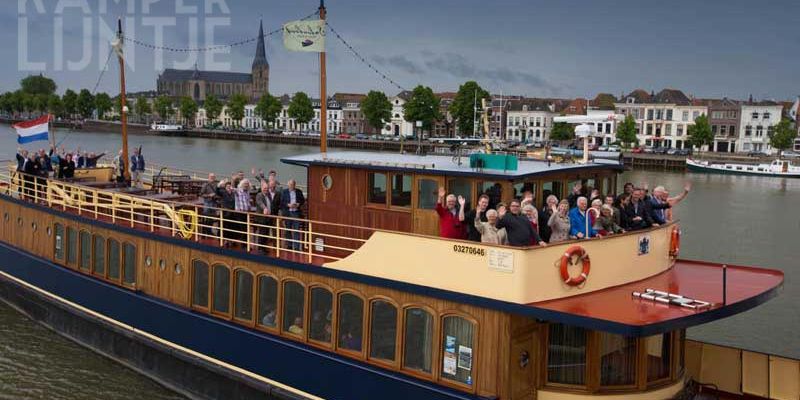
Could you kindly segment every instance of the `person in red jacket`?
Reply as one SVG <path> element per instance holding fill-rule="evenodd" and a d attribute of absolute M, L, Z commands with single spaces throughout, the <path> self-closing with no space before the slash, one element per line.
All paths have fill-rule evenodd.
<path fill-rule="evenodd" d="M 438 199 L 436 206 L 436 211 L 439 216 L 439 223 L 440 237 L 452 239 L 467 239 L 467 230 L 464 222 L 465 218 L 465 199 L 460 195 L 457 200 L 454 194 L 446 195 L 445 188 L 439 188 Z M 460 206 L 457 206 L 456 200 Z"/>

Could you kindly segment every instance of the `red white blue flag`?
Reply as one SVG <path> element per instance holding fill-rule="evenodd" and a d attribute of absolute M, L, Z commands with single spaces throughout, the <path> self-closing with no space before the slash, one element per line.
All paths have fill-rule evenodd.
<path fill-rule="evenodd" d="M 33 120 L 21 122 L 13 125 L 13 127 L 16 131 L 18 136 L 18 143 L 23 144 L 38 141 L 47 141 L 49 137 L 48 127 L 49 125 L 50 115 L 48 114 Z"/>

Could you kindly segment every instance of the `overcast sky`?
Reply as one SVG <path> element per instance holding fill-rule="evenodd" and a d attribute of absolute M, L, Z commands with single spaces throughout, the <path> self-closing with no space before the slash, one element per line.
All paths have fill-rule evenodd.
<path fill-rule="evenodd" d="M 599 92 L 622 93 L 637 88 L 657 91 L 665 87 L 677 88 L 697 97 L 715 97 L 788 99 L 800 94 L 800 0 L 773 0 L 762 2 L 735 0 L 714 1 L 674 0 L 669 2 L 613 0 L 510 1 L 506 0 L 326 0 L 329 24 L 379 69 L 407 89 L 421 83 L 440 91 L 456 91 L 460 83 L 473 79 L 492 92 L 543 97 L 592 97 Z M 317 0 L 19 0 L 15 3 L 6 0 L 7 6 L 0 8 L 0 35 L 18 40 L 0 49 L 3 61 L 0 65 L 0 91 L 15 90 L 20 78 L 40 71 L 56 80 L 60 93 L 66 88 L 93 88 L 108 54 L 107 36 L 118 15 L 126 16 L 126 34 L 148 43 L 156 42 L 155 26 L 163 25 L 163 41 L 165 46 L 184 47 L 229 43 L 256 36 L 260 17 L 267 32 L 316 10 Z M 166 67 L 198 65 L 202 68 L 249 72 L 256 44 L 249 43 L 208 59 L 203 53 L 196 60 L 186 53 L 162 53 L 129 44 L 126 49 L 134 64 L 127 71 L 128 91 L 153 90 L 158 73 Z M 318 60 L 314 54 L 284 51 L 279 34 L 268 38 L 267 53 L 271 67 L 270 90 L 275 95 L 303 90 L 318 97 Z M 360 63 L 330 31 L 328 37 L 328 92 L 365 92 L 375 88 L 391 94 L 399 91 Z M 118 66 L 114 58 L 99 90 L 118 94 Z M 204 34 L 212 26 L 213 38 Z"/>

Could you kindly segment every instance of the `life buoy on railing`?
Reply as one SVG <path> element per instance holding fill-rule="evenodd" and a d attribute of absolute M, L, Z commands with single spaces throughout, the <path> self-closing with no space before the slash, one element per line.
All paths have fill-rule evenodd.
<path fill-rule="evenodd" d="M 675 226 L 672 231 L 671 234 L 670 250 L 669 255 L 676 259 L 679 254 L 680 249 L 681 231 L 679 227 Z"/>
<path fill-rule="evenodd" d="M 583 284 L 588 277 L 591 265 L 588 254 L 582 246 L 574 245 L 569 247 L 562 256 L 560 261 L 560 274 L 564 283 L 570 286 L 577 286 Z M 568 268 L 571 263 L 573 257 L 578 256 L 578 261 L 582 261 L 582 271 L 579 275 L 574 277 L 569 274 Z"/>
<path fill-rule="evenodd" d="M 191 239 L 197 230 L 198 222 L 198 215 L 195 211 L 191 210 L 179 210 L 177 213 L 177 217 L 180 219 L 181 223 L 177 224 L 180 232 L 181 236 L 186 239 Z M 188 224 L 183 217 L 188 217 L 189 219 Z"/>

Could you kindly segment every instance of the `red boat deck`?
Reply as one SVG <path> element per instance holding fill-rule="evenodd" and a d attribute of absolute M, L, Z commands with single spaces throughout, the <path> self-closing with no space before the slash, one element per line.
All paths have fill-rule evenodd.
<path fill-rule="evenodd" d="M 783 273 L 777 270 L 738 266 L 727 266 L 727 299 L 723 304 L 723 266 L 719 264 L 682 260 L 678 260 L 672 268 L 662 273 L 643 280 L 577 296 L 528 304 L 534 307 L 627 326 L 643 333 L 661 331 L 665 325 L 673 329 L 696 325 L 744 311 L 764 302 L 774 296 L 783 283 Z M 695 309 L 634 297 L 632 292 L 643 292 L 647 289 L 654 289 L 712 303 L 709 308 Z"/>

